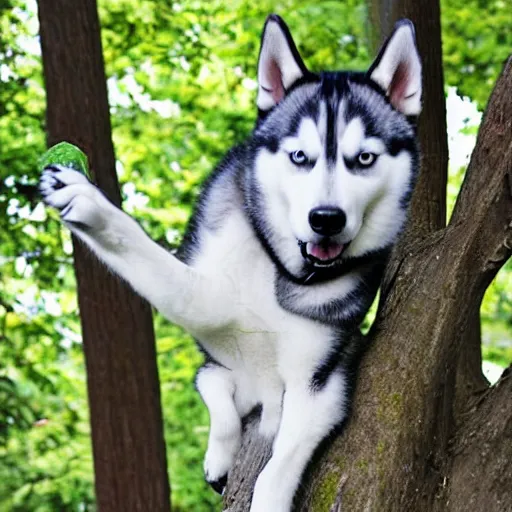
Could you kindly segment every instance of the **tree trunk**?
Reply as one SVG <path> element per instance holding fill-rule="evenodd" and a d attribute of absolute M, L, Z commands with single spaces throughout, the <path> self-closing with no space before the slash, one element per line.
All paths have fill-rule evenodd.
<path fill-rule="evenodd" d="M 102 512 L 115 511 L 168 512 L 170 508 L 170 492 L 168 480 L 153 327 L 150 307 L 125 284 L 115 277 L 75 239 L 74 254 L 87 374 L 94 459 L 95 481 L 98 509 Z M 49 146 L 63 140 L 79 145 L 88 156 L 93 177 L 114 204 L 120 206 L 120 194 L 116 174 L 98 16 L 95 0 L 72 2 L 68 0 L 38 0 L 42 53 L 47 96 L 47 125 Z"/>
<path fill-rule="evenodd" d="M 472 511 L 501 512 L 512 510 L 511 424 L 512 416 L 511 372 L 506 373 L 497 384 L 474 400 L 467 400 L 471 393 L 480 390 L 482 383 L 477 374 L 479 359 L 474 351 L 478 334 L 473 332 L 480 325 L 474 321 L 485 290 L 499 269 L 512 253 L 512 70 L 512 57 L 496 85 L 483 120 L 474 152 L 450 224 L 444 228 L 445 180 L 445 162 L 433 149 L 431 157 L 423 160 L 422 173 L 434 173 L 423 177 L 423 186 L 416 190 L 411 225 L 393 256 L 382 289 L 382 298 L 377 318 L 369 334 L 370 348 L 360 368 L 352 416 L 344 432 L 324 449 L 308 468 L 297 497 L 295 510 L 302 512 Z M 225 500 L 229 512 L 247 512 L 255 479 L 270 451 L 258 438 L 253 420 L 244 433 L 244 445 L 229 479 Z M 466 336 L 470 342 L 471 357 L 460 359 L 466 350 Z M 446 113 L 442 107 L 439 112 L 429 112 L 444 118 Z M 440 149 L 445 132 L 437 136 Z M 424 74 L 429 74 L 428 59 Z"/>
<path fill-rule="evenodd" d="M 369 14 L 370 34 L 373 47 L 376 52 L 397 20 L 404 17 L 411 19 L 415 23 L 418 48 L 422 59 L 423 69 L 423 110 L 420 117 L 418 134 L 421 148 L 421 172 L 412 200 L 409 226 L 395 252 L 395 256 L 405 250 L 408 244 L 446 226 L 446 190 L 448 170 L 448 150 L 446 113 L 442 59 L 442 48 L 439 0 L 420 1 L 414 0 L 367 0 Z M 465 350 L 460 352 L 456 375 L 456 403 L 463 405 L 480 391 L 484 391 L 488 385 L 481 368 L 480 304 L 477 304 L 463 336 L 465 340 Z M 394 261 L 400 261 L 399 255 Z"/>

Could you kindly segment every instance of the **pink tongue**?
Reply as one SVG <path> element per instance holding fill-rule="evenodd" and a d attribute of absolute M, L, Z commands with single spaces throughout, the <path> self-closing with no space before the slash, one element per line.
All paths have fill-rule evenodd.
<path fill-rule="evenodd" d="M 307 252 L 312 256 L 317 259 L 322 261 L 326 261 L 334 259 L 340 255 L 343 249 L 343 245 L 340 245 L 331 243 L 320 245 L 314 244 L 308 241 L 307 248 Z"/>

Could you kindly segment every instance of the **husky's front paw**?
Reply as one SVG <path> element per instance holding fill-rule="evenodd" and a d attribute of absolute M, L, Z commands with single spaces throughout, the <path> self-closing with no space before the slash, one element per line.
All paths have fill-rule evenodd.
<path fill-rule="evenodd" d="M 82 174 L 72 169 L 57 165 L 51 165 L 44 170 L 39 182 L 39 189 L 45 203 L 57 209 L 60 213 L 62 220 L 72 226 L 82 230 L 101 227 L 104 221 L 101 209 L 101 201 L 108 202 L 97 188 Z"/>

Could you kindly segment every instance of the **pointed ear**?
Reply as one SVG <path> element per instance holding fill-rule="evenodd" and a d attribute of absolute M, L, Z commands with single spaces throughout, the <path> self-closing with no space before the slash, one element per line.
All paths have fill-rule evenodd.
<path fill-rule="evenodd" d="M 258 86 L 257 105 L 260 111 L 267 112 L 284 98 L 287 90 L 293 83 L 308 73 L 306 68 L 298 52 L 287 26 L 279 16 L 273 14 L 268 16 L 263 30 L 258 67 Z"/>
<path fill-rule="evenodd" d="M 368 76 L 384 90 L 393 106 L 407 116 L 418 116 L 421 110 L 422 76 L 421 63 L 416 45 L 415 30 L 411 21 L 404 19 L 396 23 L 393 32 L 384 44 L 377 57 L 368 72 Z"/>

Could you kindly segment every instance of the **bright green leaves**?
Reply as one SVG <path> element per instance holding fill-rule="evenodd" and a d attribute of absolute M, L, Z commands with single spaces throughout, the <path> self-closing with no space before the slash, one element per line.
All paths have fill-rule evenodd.
<path fill-rule="evenodd" d="M 441 18 L 443 34 L 443 52 L 445 80 L 448 85 L 456 86 L 461 95 L 467 96 L 478 103 L 479 109 L 483 110 L 487 102 L 489 95 L 507 57 L 512 51 L 512 6 L 510 0 L 442 0 L 441 4 L 442 14 Z"/>
<path fill-rule="evenodd" d="M 39 170 L 42 172 L 45 168 L 53 164 L 59 164 L 76 170 L 84 174 L 90 179 L 87 156 L 76 146 L 67 142 L 60 142 L 49 149 L 43 154 L 38 163 Z"/>

